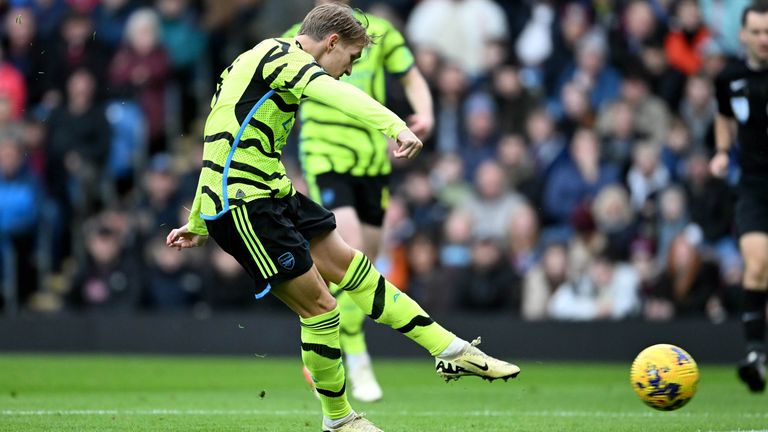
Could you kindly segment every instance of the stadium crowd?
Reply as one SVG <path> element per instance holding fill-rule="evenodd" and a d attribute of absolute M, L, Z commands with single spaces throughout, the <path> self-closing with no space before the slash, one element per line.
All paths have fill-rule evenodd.
<path fill-rule="evenodd" d="M 741 264 L 732 226 L 736 165 L 726 181 L 709 175 L 716 107 L 711 79 L 739 52 L 740 13 L 749 0 L 497 0 L 371 0 L 351 3 L 395 22 L 405 35 L 434 94 L 436 128 L 417 161 L 396 161 L 379 269 L 430 311 L 494 311 L 533 320 L 668 319 L 692 316 L 721 322 L 737 310 Z M 189 310 L 198 313 L 235 308 L 272 307 L 276 300 L 254 300 L 252 283 L 239 265 L 212 242 L 205 248 L 182 254 L 163 245 L 169 229 L 185 222 L 201 163 L 201 131 L 217 75 L 240 53 L 264 38 L 280 35 L 312 8 L 312 0 L 11 0 L 1 5 L 0 87 L 0 276 L 6 309 L 42 313 L 85 311 Z M 302 190 L 295 130 L 282 160 Z M 408 103 L 394 79 L 388 89 L 390 108 L 405 116 Z"/>

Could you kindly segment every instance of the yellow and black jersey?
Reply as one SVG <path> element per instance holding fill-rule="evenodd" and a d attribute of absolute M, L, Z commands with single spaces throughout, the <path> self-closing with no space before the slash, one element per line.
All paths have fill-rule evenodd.
<path fill-rule="evenodd" d="M 302 169 L 309 176 L 330 172 L 360 176 L 376 176 L 390 174 L 391 167 L 387 152 L 387 138 L 375 128 L 368 127 L 345 114 L 336 107 L 315 101 L 308 101 L 301 106 L 300 154 Z M 367 23 L 367 31 L 374 39 L 375 43 L 365 49 L 353 67 L 352 74 L 340 79 L 353 85 L 366 93 L 383 105 L 386 101 L 386 72 L 398 77 L 405 74 L 414 66 L 414 58 L 401 33 L 386 20 L 372 15 L 356 12 L 355 16 L 361 23 Z M 297 24 L 285 33 L 284 37 L 295 37 L 301 25 Z"/>
<path fill-rule="evenodd" d="M 305 97 L 327 105 L 339 105 L 346 114 L 391 137 L 395 137 L 406 128 L 405 123 L 394 114 L 354 87 L 331 78 L 309 53 L 305 52 L 295 39 L 267 39 L 241 55 L 222 73 L 211 103 L 211 110 L 204 129 L 204 159 L 193 206 L 189 219 L 189 231 L 199 234 L 207 234 L 204 220 L 215 220 L 233 208 L 255 199 L 281 198 L 295 193 L 281 160 L 281 150 L 293 125 L 300 101 Z"/>

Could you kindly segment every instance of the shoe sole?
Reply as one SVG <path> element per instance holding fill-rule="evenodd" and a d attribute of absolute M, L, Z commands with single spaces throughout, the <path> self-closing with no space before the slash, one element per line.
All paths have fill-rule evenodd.
<path fill-rule="evenodd" d="M 746 366 L 742 366 L 738 368 L 738 375 L 741 380 L 749 387 L 750 391 L 756 393 L 760 393 L 764 392 L 765 388 L 765 382 L 756 369 L 752 367 Z"/>
<path fill-rule="evenodd" d="M 437 374 L 442 378 L 448 383 L 451 381 L 456 381 L 463 377 L 471 376 L 475 376 L 489 382 L 492 382 L 499 379 L 504 380 L 506 383 L 509 379 L 513 379 L 518 376 L 520 372 L 519 371 L 512 374 L 504 376 L 498 377 L 491 377 L 475 374 L 450 375 Z"/>

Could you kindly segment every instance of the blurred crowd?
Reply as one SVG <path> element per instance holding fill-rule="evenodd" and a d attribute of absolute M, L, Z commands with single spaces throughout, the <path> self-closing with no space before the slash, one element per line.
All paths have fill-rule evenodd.
<path fill-rule="evenodd" d="M 716 109 L 712 79 L 726 64 L 742 55 L 737 33 L 746 0 L 388 0 L 352 1 L 352 5 L 389 19 L 404 33 L 434 94 L 436 127 L 417 161 L 396 161 L 383 248 L 376 265 L 431 312 L 492 311 L 531 320 L 561 320 L 702 318 L 720 322 L 736 313 L 741 264 L 732 223 L 737 166 L 728 179 L 713 178 L 708 171 Z M 201 163 L 201 132 L 216 76 L 240 53 L 264 38 L 278 36 L 312 8 L 312 0 L 12 0 L 2 3 L 0 67 L 0 271 L 4 309 L 36 312 L 182 310 L 204 313 L 219 310 L 277 306 L 275 300 L 254 300 L 253 285 L 238 264 L 211 242 L 203 249 L 181 253 L 163 246 L 168 230 L 185 223 Z M 283 159 L 300 191 L 303 187 L 294 134 Z M 395 78 L 388 87 L 389 107 L 405 117 L 408 103 Z"/>

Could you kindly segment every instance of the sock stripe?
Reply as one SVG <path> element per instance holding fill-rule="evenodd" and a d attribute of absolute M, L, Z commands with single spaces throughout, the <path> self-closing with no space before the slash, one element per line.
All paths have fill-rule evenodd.
<path fill-rule="evenodd" d="M 332 328 L 339 325 L 340 321 L 341 320 L 337 319 L 336 320 L 328 322 L 321 326 L 305 327 L 311 330 L 324 330 Z"/>
<path fill-rule="evenodd" d="M 383 312 L 385 306 L 386 300 L 385 279 L 380 274 L 377 287 L 375 291 L 371 314 L 369 315 L 372 319 L 376 320 L 380 317 Z"/>
<path fill-rule="evenodd" d="M 322 344 L 308 343 L 302 342 L 301 347 L 303 351 L 311 351 L 320 356 L 333 360 L 341 359 L 341 350 L 338 348 L 334 348 L 327 345 Z"/>
<path fill-rule="evenodd" d="M 348 280 L 347 286 L 342 286 L 342 289 L 347 290 L 347 288 L 352 286 L 354 281 L 357 277 L 358 273 L 365 264 L 365 256 L 363 255 L 361 260 L 357 263 L 357 265 L 352 273 L 352 277 Z"/>
<path fill-rule="evenodd" d="M 318 393 L 324 396 L 334 398 L 343 396 L 345 392 L 346 385 L 346 381 L 345 380 L 344 384 L 341 389 L 337 392 L 336 392 L 318 387 L 315 388 Z"/>
<path fill-rule="evenodd" d="M 409 323 L 402 327 L 395 329 L 399 332 L 403 333 L 407 333 L 413 330 L 417 326 L 425 327 L 434 323 L 434 321 L 429 317 L 420 315 L 413 318 Z"/>
<path fill-rule="evenodd" d="M 372 266 L 371 262 L 363 255 L 363 266 L 360 271 L 356 272 L 352 279 L 352 281 L 349 285 L 345 290 L 350 291 L 357 289 L 365 278 L 366 278 L 369 273 Z"/>
<path fill-rule="evenodd" d="M 328 324 L 332 322 L 333 321 L 337 321 L 341 318 L 340 317 L 339 313 L 337 313 L 319 322 L 313 323 L 306 323 L 302 320 L 300 323 L 302 327 L 315 329 Z"/>

